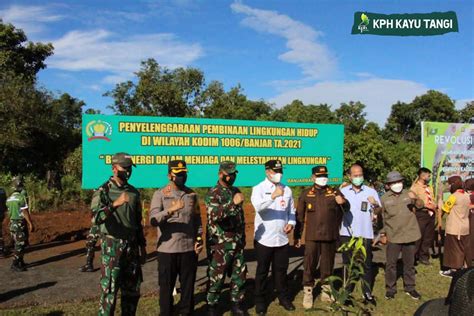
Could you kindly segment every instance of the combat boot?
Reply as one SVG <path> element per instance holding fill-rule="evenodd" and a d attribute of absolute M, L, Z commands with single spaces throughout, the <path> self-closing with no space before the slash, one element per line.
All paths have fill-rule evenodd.
<path fill-rule="evenodd" d="M 20 258 L 18 262 L 19 266 L 22 270 L 22 271 L 26 271 L 27 269 L 27 264 L 25 263 L 23 258 Z"/>
<path fill-rule="evenodd" d="M 246 315 L 245 311 L 241 308 L 241 304 L 237 302 L 232 302 L 231 308 L 231 312 L 232 316 L 242 316 Z"/>
<path fill-rule="evenodd" d="M 219 315 L 217 305 L 212 305 L 208 304 L 207 307 L 207 315 L 210 316 L 217 316 Z"/>
<path fill-rule="evenodd" d="M 94 272 L 93 262 L 94 256 L 93 250 L 92 252 L 88 251 L 87 253 L 86 264 L 78 269 L 80 270 L 78 271 L 83 272 Z"/>
<path fill-rule="evenodd" d="M 21 272 L 25 271 L 24 268 L 21 267 L 18 259 L 14 258 L 11 267 L 12 270 L 17 272 Z"/>
<path fill-rule="evenodd" d="M 304 308 L 305 309 L 311 309 L 313 306 L 313 288 L 310 286 L 304 286 L 303 306 Z"/>

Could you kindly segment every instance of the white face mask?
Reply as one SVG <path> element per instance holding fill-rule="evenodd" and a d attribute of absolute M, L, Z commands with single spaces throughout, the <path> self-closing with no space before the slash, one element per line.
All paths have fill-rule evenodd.
<path fill-rule="evenodd" d="M 400 193 L 403 189 L 403 183 L 397 183 L 390 185 L 390 189 L 394 192 L 396 193 Z"/>
<path fill-rule="evenodd" d="M 326 186 L 328 182 L 328 178 L 326 177 L 318 177 L 314 179 L 314 183 L 321 187 L 322 187 Z"/>
<path fill-rule="evenodd" d="M 282 176 L 282 174 L 280 173 L 275 173 L 276 174 L 272 174 L 270 177 L 271 182 L 276 183 L 280 183 Z"/>

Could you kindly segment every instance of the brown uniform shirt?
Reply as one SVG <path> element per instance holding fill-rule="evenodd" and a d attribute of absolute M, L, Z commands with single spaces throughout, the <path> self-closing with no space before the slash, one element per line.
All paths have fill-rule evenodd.
<path fill-rule="evenodd" d="M 327 187 L 322 189 L 314 186 L 303 191 L 299 198 L 296 213 L 296 225 L 294 235 L 295 239 L 300 239 L 303 233 L 305 218 L 306 220 L 306 231 L 305 240 L 316 241 L 332 241 L 337 239 L 339 235 L 339 231 L 343 215 L 343 209 L 348 209 L 348 202 L 344 205 L 338 205 L 335 200 L 336 195 L 344 196 L 338 189 Z"/>
<path fill-rule="evenodd" d="M 409 190 L 416 194 L 417 198 L 421 200 L 421 202 L 422 200 L 424 205 L 423 210 L 428 211 L 432 217 L 434 211 L 436 207 L 434 194 L 432 186 L 424 185 L 417 182 L 414 182 Z M 430 194 L 428 196 L 427 190 L 428 190 Z M 431 203 L 430 201 L 431 198 Z"/>
<path fill-rule="evenodd" d="M 469 220 L 470 196 L 461 189 L 450 195 L 450 196 L 443 206 L 443 211 L 449 214 L 446 221 L 446 234 L 457 236 L 457 237 L 462 236 L 469 235 L 470 226 Z"/>
<path fill-rule="evenodd" d="M 409 196 L 407 190 L 403 190 L 400 196 L 390 191 L 383 195 L 381 199 L 382 205 L 381 212 L 382 210 L 384 226 L 383 231 L 385 232 L 389 242 L 394 243 L 407 243 L 414 242 L 421 238 L 420 228 L 415 214 L 411 210 L 414 205 L 414 201 Z"/>
<path fill-rule="evenodd" d="M 202 231 L 201 220 L 197 194 L 191 189 L 186 187 L 182 190 L 178 189 L 174 190 L 168 185 L 161 189 L 154 192 L 150 207 L 150 221 L 153 217 L 158 224 L 157 231 L 157 251 L 167 253 L 179 253 L 193 251 L 196 238 L 201 235 Z M 181 198 L 184 202 L 184 207 L 170 216 L 167 211 L 171 206 L 173 201 Z"/>

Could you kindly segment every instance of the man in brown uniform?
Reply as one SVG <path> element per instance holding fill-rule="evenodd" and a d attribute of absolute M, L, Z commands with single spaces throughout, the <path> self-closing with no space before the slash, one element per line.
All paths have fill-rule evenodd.
<path fill-rule="evenodd" d="M 304 295 L 303 304 L 306 309 L 312 308 L 313 298 L 312 292 L 315 284 L 316 268 L 320 260 L 320 273 L 323 292 L 321 296 L 321 300 L 326 301 L 331 301 L 330 297 L 327 293 L 329 290 L 328 285 L 324 284 L 326 278 L 332 274 L 337 247 L 336 242 L 338 238 L 344 208 L 348 208 L 348 204 L 339 190 L 327 186 L 328 178 L 328 171 L 326 166 L 317 166 L 312 169 L 312 179 L 315 184 L 302 192 L 299 198 L 296 213 L 296 226 L 294 234 L 295 245 L 298 249 L 301 245 L 300 241 L 304 228 L 305 217 L 306 219 L 306 226 L 304 264 L 303 284 L 304 288 Z"/>
<path fill-rule="evenodd" d="M 412 198 L 418 198 L 424 202 L 424 206 L 416 209 L 416 215 L 419 226 L 420 227 L 421 237 L 416 243 L 416 252 L 415 257 L 419 263 L 426 265 L 430 265 L 430 249 L 434 241 L 435 233 L 435 216 L 437 208 L 432 186 L 429 185 L 431 177 L 431 171 L 426 168 L 420 168 L 417 173 L 417 178 L 410 188 Z"/>
<path fill-rule="evenodd" d="M 418 301 L 422 296 L 415 290 L 415 276 L 416 272 L 414 266 L 416 245 L 414 244 L 421 236 L 419 227 L 415 213 L 415 203 L 423 205 L 421 200 L 416 201 L 411 198 L 408 191 L 403 189 L 403 181 L 404 179 L 400 173 L 396 171 L 390 171 L 387 176 L 386 183 L 391 190 L 381 197 L 382 207 L 375 212 L 382 212 L 384 225 L 381 235 L 381 241 L 383 244 L 387 243 L 386 254 L 385 282 L 386 284 L 386 299 L 393 299 L 397 291 L 396 287 L 397 275 L 397 263 L 400 252 L 402 253 L 403 267 L 403 279 L 405 293 Z"/>
<path fill-rule="evenodd" d="M 189 315 L 193 313 L 194 307 L 194 288 L 197 266 L 198 255 L 204 246 L 200 241 L 202 230 L 198 199 L 197 194 L 185 185 L 187 177 L 187 170 L 185 160 L 171 160 L 168 165 L 168 177 L 169 181 L 167 185 L 154 193 L 150 207 L 150 225 L 157 227 L 158 233 L 157 251 L 158 265 L 158 278 L 160 293 L 159 301 L 160 305 L 160 315 L 166 316 L 174 314 L 173 301 L 173 292 L 178 274 L 179 275 L 181 287 L 180 315 Z"/>
<path fill-rule="evenodd" d="M 470 198 L 470 211 L 469 215 L 470 229 L 469 237 L 470 241 L 470 247 L 468 250 L 468 261 L 472 267 L 474 264 L 474 212 L 474 178 L 470 178 L 465 181 L 465 188 Z"/>

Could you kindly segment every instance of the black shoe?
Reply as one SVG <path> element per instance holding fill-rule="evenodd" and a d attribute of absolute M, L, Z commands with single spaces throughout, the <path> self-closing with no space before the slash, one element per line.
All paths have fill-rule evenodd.
<path fill-rule="evenodd" d="M 390 300 L 395 298 L 395 293 L 391 292 L 386 292 L 385 297 L 387 300 Z"/>
<path fill-rule="evenodd" d="M 232 302 L 231 309 L 231 314 L 234 316 L 242 316 L 246 315 L 246 312 L 241 308 L 241 304 L 240 303 Z"/>
<path fill-rule="evenodd" d="M 376 300 L 374 296 L 370 293 L 364 293 L 363 295 L 364 303 L 367 304 L 371 304 L 375 306 L 376 306 Z"/>
<path fill-rule="evenodd" d="M 295 310 L 295 306 L 290 301 L 286 299 L 282 300 L 279 300 L 279 305 L 281 305 L 285 310 L 289 311 L 293 311 Z"/>
<path fill-rule="evenodd" d="M 256 314 L 259 316 L 265 316 L 267 312 L 267 310 L 265 304 L 261 303 L 256 303 L 256 308 L 255 306 Z"/>
<path fill-rule="evenodd" d="M 207 315 L 210 316 L 217 316 L 219 315 L 217 306 L 215 305 L 209 305 L 208 303 L 207 308 Z"/>
<path fill-rule="evenodd" d="M 79 271 L 82 272 L 94 272 L 94 270 L 93 265 L 89 264 L 87 264 L 79 268 Z"/>
<path fill-rule="evenodd" d="M 411 298 L 415 300 L 419 300 L 421 297 L 421 295 L 415 290 L 411 290 L 413 291 L 405 291 L 405 293 L 411 297 Z"/>
<path fill-rule="evenodd" d="M 21 266 L 19 261 L 15 260 L 12 263 L 11 268 L 13 271 L 20 272 L 26 271 L 26 268 L 23 266 Z"/>

